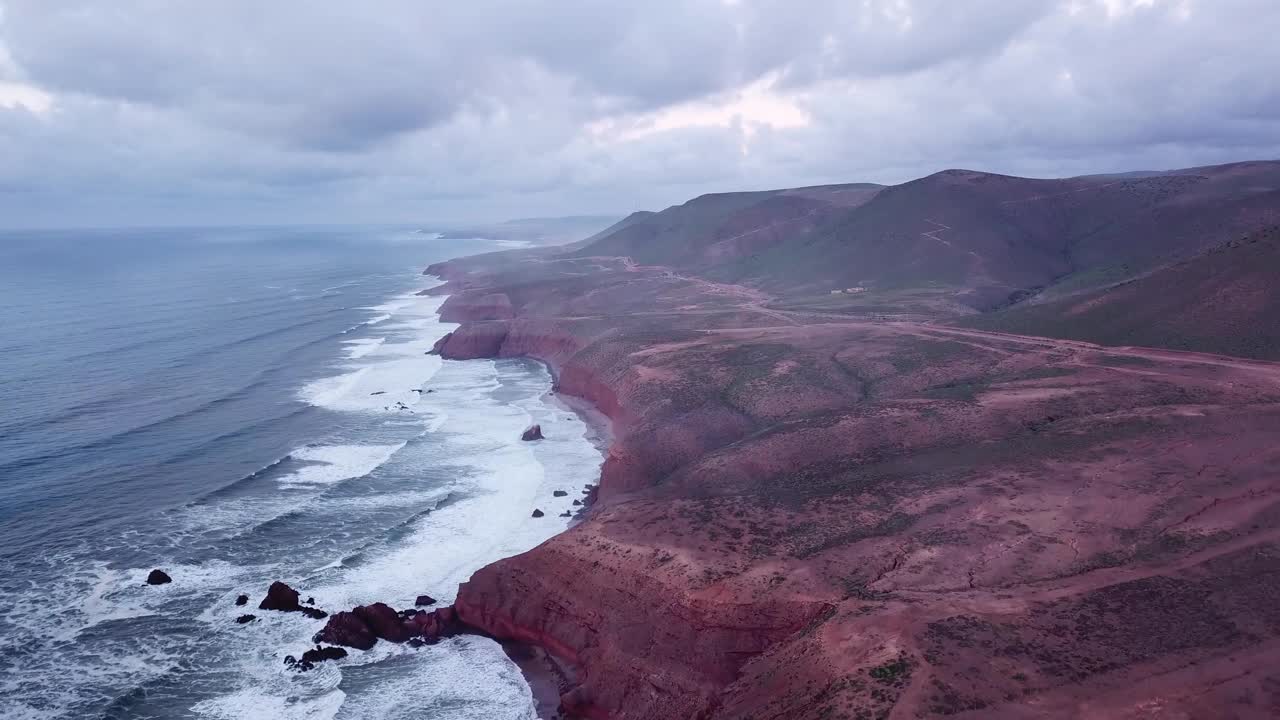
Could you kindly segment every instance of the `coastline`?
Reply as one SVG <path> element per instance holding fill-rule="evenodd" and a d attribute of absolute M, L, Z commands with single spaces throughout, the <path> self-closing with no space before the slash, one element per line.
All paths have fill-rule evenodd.
<path fill-rule="evenodd" d="M 570 664 L 561 661 L 538 644 L 494 636 L 482 631 L 479 633 L 498 642 L 507 656 L 519 669 L 531 691 L 538 717 L 547 720 L 577 720 L 577 716 L 564 713 L 561 704 L 562 695 L 576 684 L 577 670 Z M 532 356 L 520 356 L 542 366 L 547 372 L 551 380 L 545 400 L 554 407 L 573 414 L 581 420 L 587 431 L 584 438 L 606 458 L 614 438 L 612 420 L 587 399 L 562 391 L 559 387 L 560 371 L 556 364 L 546 359 Z M 598 488 L 600 477 L 598 472 L 587 487 L 591 492 L 584 492 L 582 507 L 576 511 L 561 535 L 585 520 L 592 511 L 594 491 Z M 438 312 L 443 321 L 444 306 L 451 296 L 432 292 L 447 285 L 447 280 L 430 274 L 440 283 L 419 291 L 416 295 L 437 295 L 443 298 Z M 446 340 L 450 332 L 436 342 Z"/>
<path fill-rule="evenodd" d="M 573 665 L 560 661 L 538 644 L 511 639 L 499 640 L 507 655 L 517 666 L 528 683 L 533 696 L 538 717 L 542 720 L 580 720 L 579 716 L 563 713 L 561 697 L 578 683 L 578 670 Z M 606 458 L 613 439 L 612 422 L 588 401 L 579 397 L 561 393 L 556 389 L 554 368 L 548 363 L 530 358 L 546 367 L 553 380 L 548 399 L 564 409 L 577 415 L 588 429 L 586 439 Z M 583 495 L 583 505 L 571 518 L 563 534 L 588 519 L 593 509 L 595 493 L 599 486 L 600 477 L 598 472 L 594 483 L 588 486 L 589 492 Z"/>
<path fill-rule="evenodd" d="M 1231 361 L 1232 382 L 1223 382 L 1219 360 L 1194 369 L 1151 352 L 1140 381 L 1115 358 L 1133 352 L 1063 345 L 1054 340 L 967 331 L 921 323 L 773 311 L 753 290 L 678 275 L 666 268 L 637 266 L 628 259 L 497 255 L 433 265 L 449 294 L 441 316 L 460 325 L 433 348 L 445 358 L 529 357 L 551 368 L 558 396 L 587 404 L 609 420 L 612 438 L 600 476 L 599 503 L 585 519 L 526 553 L 489 564 L 460 587 L 455 607 L 465 623 L 497 638 L 537 646 L 576 670 L 577 685 L 561 697 L 562 709 L 588 719 L 743 718 L 764 707 L 774 715 L 809 719 L 840 712 L 958 712 L 968 707 L 993 707 L 1017 689 L 1059 704 L 1100 696 L 1102 703 L 1124 703 L 1106 675 L 1065 687 L 1035 656 L 986 654 L 938 639 L 955 617 L 1022 637 L 1022 644 L 1051 645 L 1053 623 L 1071 622 L 1107 593 L 1135 593 L 1159 576 L 1189 584 L 1187 546 L 1166 549 L 1121 571 L 1095 575 L 1131 536 L 1160 530 L 1142 508 L 1195 508 L 1202 487 L 1158 483 L 1167 466 L 1197 467 L 1189 439 L 1219 436 L 1212 461 L 1232 466 L 1234 490 L 1266 485 L 1266 458 L 1217 458 L 1223 452 L 1264 448 L 1280 397 L 1264 368 Z M 1132 497 L 1135 512 L 1122 517 L 1076 493 L 1078 468 L 1097 465 L 1107 487 Z M 1108 618 L 1096 627 L 1113 645 L 1065 661 L 1089 667 L 1104 660 L 1139 617 Z M 957 690 L 976 669 L 1004 663 L 1015 668 L 965 696 Z M 1190 386 L 1205 407 L 1233 408 L 1233 414 L 1184 412 L 1177 403 Z M 1207 645 L 1198 656 L 1218 683 L 1230 667 Z M 1008 520 L 1000 525 L 978 520 L 995 505 Z M 1168 632 L 1152 628 L 1148 645 L 1175 641 Z M 1078 516 L 1109 530 L 1081 533 Z M 1031 601 L 1052 586 L 1057 605 Z M 1114 462 L 1127 463 L 1124 475 L 1104 474 Z M 1129 450 L 1137 441 L 1145 448 L 1139 460 Z"/>

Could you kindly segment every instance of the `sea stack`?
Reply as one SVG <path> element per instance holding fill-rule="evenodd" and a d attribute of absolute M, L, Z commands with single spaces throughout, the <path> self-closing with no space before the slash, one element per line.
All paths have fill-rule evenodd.
<path fill-rule="evenodd" d="M 282 582 L 276 580 L 269 588 L 266 596 L 259 605 L 259 609 L 292 612 L 298 612 L 302 610 L 299 600 L 299 592 Z"/>

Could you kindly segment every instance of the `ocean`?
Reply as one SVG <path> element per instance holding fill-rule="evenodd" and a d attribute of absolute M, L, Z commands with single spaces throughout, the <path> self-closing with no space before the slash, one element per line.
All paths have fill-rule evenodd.
<path fill-rule="evenodd" d="M 299 674 L 285 666 L 284 656 L 301 654 L 324 622 L 255 608 L 271 581 L 283 580 L 330 612 L 376 601 L 407 609 L 421 593 L 451 603 L 458 585 L 485 564 L 529 549 L 568 526 L 560 515 L 598 474 L 601 457 L 591 426 L 553 396 L 547 369 L 529 360 L 444 361 L 426 352 L 452 327 L 437 318 L 442 298 L 416 294 L 436 282 L 420 273 L 431 262 L 510 245 L 487 240 L 448 240 L 410 228 L 343 228 L 0 231 L 0 699 L 0 715 L 8 719 L 63 718 L 401 718 L 490 720 L 536 718 L 534 699 L 518 669 L 493 640 L 463 636 L 420 648 L 385 643 Z M 546 441 L 521 443 L 520 432 L 533 422 L 543 425 Z M 152 568 L 165 569 L 174 582 L 150 587 L 143 581 Z M 247 609 L 233 604 L 241 592 L 252 598 Z M 251 624 L 234 622 L 245 611 L 258 616 Z"/>

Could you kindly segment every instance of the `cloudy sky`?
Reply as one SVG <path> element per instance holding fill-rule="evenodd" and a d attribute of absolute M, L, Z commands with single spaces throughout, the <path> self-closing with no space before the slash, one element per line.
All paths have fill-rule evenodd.
<path fill-rule="evenodd" d="M 1280 2 L 1273 0 L 366 0 L 359 2 L 289 0 L 0 0 L 0 226 L 33 226 L 461 220 L 617 212 L 665 206 L 708 191 L 853 181 L 898 182 L 951 166 L 1048 176 L 1280 157 Z"/>

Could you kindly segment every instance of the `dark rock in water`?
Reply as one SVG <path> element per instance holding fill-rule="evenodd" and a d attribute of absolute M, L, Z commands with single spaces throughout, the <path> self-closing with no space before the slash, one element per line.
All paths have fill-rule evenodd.
<path fill-rule="evenodd" d="M 235 603 L 236 606 L 243 606 L 247 604 L 249 600 L 249 596 L 242 594 L 236 598 Z"/>
<path fill-rule="evenodd" d="M 284 659 L 284 664 L 287 666 L 292 666 L 297 663 L 297 659 L 291 655 L 287 655 Z"/>
<path fill-rule="evenodd" d="M 415 606 L 420 607 L 429 606 L 435 604 L 437 601 L 429 595 L 419 595 L 415 601 Z"/>
<path fill-rule="evenodd" d="M 317 646 L 316 648 L 306 651 L 302 657 L 301 662 L 313 664 L 319 662 L 343 659 L 348 656 L 347 650 L 337 647 L 325 647 Z"/>
<path fill-rule="evenodd" d="M 302 611 L 299 602 L 299 593 L 283 582 L 277 581 L 272 583 L 265 598 L 259 605 L 259 609 L 285 611 Z"/>
<path fill-rule="evenodd" d="M 580 506 L 582 505 L 582 501 L 578 499 L 574 499 L 572 504 L 575 506 Z"/>
<path fill-rule="evenodd" d="M 401 619 L 394 609 L 383 603 L 375 603 L 370 605 L 356 607 L 352 612 L 359 617 L 372 632 L 375 637 L 397 643 L 402 643 L 409 639 L 411 633 L 402 626 Z"/>
<path fill-rule="evenodd" d="M 153 569 L 146 578 L 146 583 L 150 585 L 158 585 L 170 583 L 173 579 L 166 573 L 159 569 Z"/>
<path fill-rule="evenodd" d="M 252 614 L 244 614 L 236 618 L 236 623 L 241 624 L 245 624 L 256 620 L 256 616 Z"/>
<path fill-rule="evenodd" d="M 315 601 L 314 597 L 308 597 L 306 601 L 305 602 L 306 605 L 314 605 Z"/>
<path fill-rule="evenodd" d="M 572 517 L 572 513 L 568 511 L 564 511 L 566 512 L 560 514 L 560 517 Z"/>
<path fill-rule="evenodd" d="M 552 492 L 554 497 L 564 497 L 568 495 L 567 491 L 560 490 L 556 490 Z"/>
<path fill-rule="evenodd" d="M 427 644 L 434 644 L 443 638 L 455 635 L 464 629 L 452 607 L 448 606 L 431 612 L 419 612 L 404 624 L 407 630 L 418 637 Z"/>
<path fill-rule="evenodd" d="M 377 638 L 363 619 L 353 612 L 342 611 L 335 614 L 329 618 L 328 622 L 322 630 L 313 637 L 316 643 L 322 642 L 365 650 L 372 648 Z"/>
<path fill-rule="evenodd" d="M 544 439 L 544 437 L 540 424 L 535 424 L 523 432 L 521 439 L 524 441 L 535 441 Z"/>
<path fill-rule="evenodd" d="M 544 516 L 544 512 L 539 509 L 535 509 L 532 513 L 532 517 L 536 518 L 540 518 Z"/>
<path fill-rule="evenodd" d="M 303 606 L 299 601 L 299 593 L 285 583 L 277 581 L 271 585 L 266 596 L 259 605 L 259 609 L 289 612 L 299 612 L 313 619 L 325 619 L 329 614 L 319 608 Z M 310 604 L 314 603 L 314 598 L 308 598 L 307 603 Z M 238 597 L 237 605 L 243 604 Z M 247 597 L 241 596 L 243 598 L 247 601 Z"/>
<path fill-rule="evenodd" d="M 426 644 L 421 638 L 412 638 L 408 641 L 408 645 L 416 648 L 421 647 Z"/>

